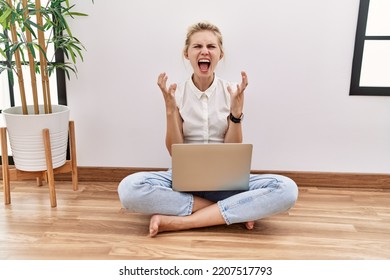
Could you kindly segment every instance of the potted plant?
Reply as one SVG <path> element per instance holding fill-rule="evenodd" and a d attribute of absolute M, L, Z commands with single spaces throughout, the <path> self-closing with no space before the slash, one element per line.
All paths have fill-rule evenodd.
<path fill-rule="evenodd" d="M 15 166 L 18 170 L 29 171 L 41 171 L 46 169 L 45 149 L 42 134 L 42 130 L 46 128 L 50 130 L 50 137 L 53 168 L 61 167 L 66 160 L 69 118 L 69 110 L 67 106 L 51 104 L 51 89 L 48 77 L 57 69 L 64 71 L 69 79 L 70 72 L 77 73 L 76 63 L 78 59 L 83 59 L 82 52 L 84 48 L 80 41 L 72 34 L 67 20 L 86 15 L 74 11 L 75 5 L 71 5 L 68 0 L 46 0 L 43 6 L 40 0 L 0 0 L 0 56 L 7 63 L 0 65 L 0 73 L 8 73 L 11 77 L 11 81 L 17 80 L 20 95 L 21 105 L 3 110 Z M 59 52 L 63 52 L 67 58 L 67 62 L 55 62 L 55 54 Z M 32 104 L 28 104 L 25 91 L 26 86 L 31 86 L 32 98 Z M 31 85 L 25 85 L 25 74 L 30 75 Z M 37 80 L 42 81 L 39 87 Z"/>

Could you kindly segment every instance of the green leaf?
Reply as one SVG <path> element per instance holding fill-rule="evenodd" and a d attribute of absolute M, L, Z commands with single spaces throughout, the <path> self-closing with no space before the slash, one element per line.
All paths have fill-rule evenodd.
<path fill-rule="evenodd" d="M 6 53 L 1 49 L 0 50 L 0 54 L 6 59 L 7 59 Z"/>
<path fill-rule="evenodd" d="M 69 15 L 74 16 L 88 16 L 88 14 L 77 12 L 69 12 Z"/>
<path fill-rule="evenodd" d="M 34 44 L 32 43 L 27 43 L 27 47 L 34 58 L 35 60 L 36 56 L 34 48 Z"/>
<path fill-rule="evenodd" d="M 7 9 L 0 17 L 0 24 L 2 24 L 4 29 L 6 28 L 8 20 L 9 20 L 9 16 L 11 15 L 12 11 L 11 9 Z"/>
<path fill-rule="evenodd" d="M 25 23 L 25 28 L 29 30 L 31 34 L 34 38 L 38 38 L 37 37 L 34 30 L 31 27 L 32 24 L 34 26 L 35 23 L 31 22 L 33 21 L 27 20 Z"/>

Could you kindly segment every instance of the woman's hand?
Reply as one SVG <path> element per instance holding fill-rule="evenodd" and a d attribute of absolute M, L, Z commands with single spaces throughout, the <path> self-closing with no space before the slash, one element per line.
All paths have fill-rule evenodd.
<path fill-rule="evenodd" d="M 167 114 L 176 112 L 176 108 L 175 93 L 177 86 L 176 84 L 171 84 L 168 89 L 167 87 L 167 83 L 168 77 L 166 73 L 162 73 L 158 76 L 158 80 L 157 83 L 161 91 L 162 91 L 165 102 L 167 113 Z"/>
<path fill-rule="evenodd" d="M 229 85 L 227 89 L 230 94 L 231 98 L 231 106 L 230 111 L 234 117 L 238 118 L 242 115 L 243 111 L 244 99 L 244 92 L 248 84 L 248 80 L 247 75 L 243 70 L 241 73 L 242 79 L 241 83 L 237 85 L 237 89 L 234 92 L 230 86 Z"/>

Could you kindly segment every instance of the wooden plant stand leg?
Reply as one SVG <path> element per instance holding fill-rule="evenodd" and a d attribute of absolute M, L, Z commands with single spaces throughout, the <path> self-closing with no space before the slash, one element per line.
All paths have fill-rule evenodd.
<path fill-rule="evenodd" d="M 43 186 L 43 184 L 42 179 L 43 181 L 42 176 L 38 176 L 37 178 L 36 176 L 36 182 L 38 187 Z"/>
<path fill-rule="evenodd" d="M 78 177 L 77 166 L 76 151 L 75 134 L 74 121 L 69 121 L 69 136 L 70 156 L 70 160 L 66 160 L 64 165 L 54 169 L 53 165 L 51 149 L 50 134 L 49 129 L 43 129 L 42 134 L 45 151 L 46 167 L 47 169 L 43 171 L 24 171 L 13 168 L 9 168 L 8 159 L 7 134 L 6 128 L 0 128 L 0 135 L 2 158 L 2 168 L 5 204 L 11 204 L 10 189 L 10 180 L 36 179 L 37 185 L 42 187 L 42 182 L 44 179 L 48 183 L 50 196 L 50 203 L 53 208 L 57 206 L 54 174 L 59 174 L 72 172 L 72 184 L 74 192 L 78 190 Z"/>
<path fill-rule="evenodd" d="M 54 176 L 54 172 L 53 168 L 52 159 L 51 147 L 49 129 L 43 129 L 43 137 L 45 149 L 46 162 L 47 170 L 47 178 L 49 187 L 50 199 L 51 207 L 54 207 L 53 208 L 57 206 Z"/>
<path fill-rule="evenodd" d="M 76 191 L 78 190 L 78 174 L 77 165 L 76 150 L 75 131 L 74 121 L 70 121 L 69 124 L 69 132 L 70 152 L 70 160 L 71 164 L 72 180 L 73 190 Z"/>
<path fill-rule="evenodd" d="M 2 159 L 2 172 L 3 180 L 4 196 L 5 204 L 7 205 L 11 203 L 10 190 L 10 182 L 8 160 L 8 155 L 7 138 L 6 129 L 7 128 L 4 127 L 0 128 L 0 132 Z"/>

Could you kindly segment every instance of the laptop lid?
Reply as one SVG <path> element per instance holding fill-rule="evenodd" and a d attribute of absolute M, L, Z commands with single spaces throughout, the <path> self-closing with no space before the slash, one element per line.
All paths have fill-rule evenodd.
<path fill-rule="evenodd" d="M 230 143 L 218 144 L 176 144 L 172 145 L 172 185 L 174 190 L 179 191 L 213 191 L 236 190 L 247 190 L 249 185 L 249 177 L 251 168 L 252 148 L 252 144 Z"/>

